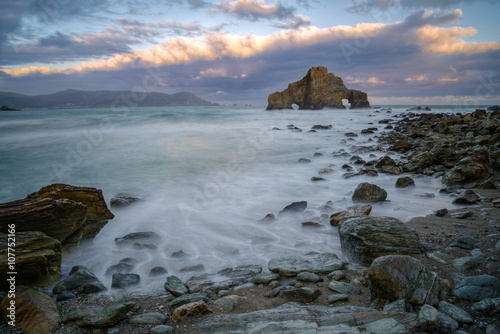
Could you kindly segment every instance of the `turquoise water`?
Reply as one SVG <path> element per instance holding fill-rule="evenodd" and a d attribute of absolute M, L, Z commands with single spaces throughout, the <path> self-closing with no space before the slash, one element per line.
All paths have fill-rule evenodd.
<path fill-rule="evenodd" d="M 164 283 L 147 279 L 147 273 L 153 266 L 165 266 L 170 273 L 185 279 L 194 273 L 183 273 L 179 270 L 190 265 L 203 264 L 207 273 L 229 266 L 249 263 L 265 265 L 270 258 L 285 255 L 301 255 L 311 251 L 336 253 L 342 256 L 336 230 L 328 226 L 316 230 L 302 229 L 301 221 L 318 219 L 320 206 L 331 200 L 336 211 L 352 206 L 351 194 L 359 183 L 367 181 L 383 187 L 388 191 L 390 203 L 375 206 L 371 214 L 393 216 L 404 220 L 446 207 L 451 208 L 451 199 L 438 193 L 441 186 L 440 180 L 429 177 L 417 178 L 415 189 L 400 191 L 393 187 L 398 176 L 380 174 L 377 178 L 362 176 L 344 179 L 341 167 L 350 157 L 332 157 L 332 152 L 344 149 L 349 152 L 353 145 L 376 146 L 376 135 L 361 135 L 352 141 L 346 140 L 345 132 L 360 132 L 363 128 L 375 126 L 384 131 L 377 121 L 406 111 L 407 106 L 392 106 L 393 114 L 376 113 L 372 110 L 264 111 L 264 107 L 206 107 L 53 110 L 34 110 L 0 113 L 0 203 L 20 199 L 46 185 L 57 182 L 102 189 L 108 203 L 113 196 L 124 192 L 143 199 L 141 203 L 114 212 L 115 216 L 90 245 L 82 245 L 79 251 L 64 256 L 63 271 L 67 271 L 75 264 L 87 265 L 108 284 L 109 278 L 104 277 L 105 269 L 126 257 L 137 257 L 141 262 L 136 271 L 141 274 L 143 286 L 157 287 Z M 129 251 L 117 248 L 113 239 L 136 231 L 155 231 L 162 237 L 162 242 L 155 251 Z M 293 217 L 266 225 L 257 222 L 268 213 L 277 214 L 285 205 L 302 200 L 308 201 L 308 218 Z M 434 112 L 470 112 L 472 108 L 432 107 Z M 311 178 L 324 168 L 332 168 L 334 172 L 323 176 L 326 181 L 312 182 Z M 307 132 L 314 124 L 333 125 L 331 130 Z M 191 255 L 180 261 L 172 257 L 172 253 L 180 250 Z M 376 150 L 374 158 L 367 153 L 358 154 L 367 161 L 383 156 L 383 152 Z M 286 130 L 289 123 L 299 127 L 303 132 Z M 296 163 L 301 158 L 311 159 L 309 164 Z M 435 198 L 420 197 L 424 193 L 435 193 Z M 315 152 L 324 155 L 314 157 Z"/>

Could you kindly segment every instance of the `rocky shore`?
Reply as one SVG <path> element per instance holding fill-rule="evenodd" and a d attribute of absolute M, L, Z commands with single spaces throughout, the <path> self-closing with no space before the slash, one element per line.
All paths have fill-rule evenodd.
<path fill-rule="evenodd" d="M 392 217 L 371 216 L 372 206 L 387 200 L 387 192 L 377 185 L 376 176 L 371 183 L 361 182 L 353 192 L 351 209 L 333 213 L 326 204 L 323 216 L 312 219 L 303 214 L 307 207 L 307 202 L 293 202 L 275 215 L 271 213 L 259 222 L 265 224 L 289 214 L 301 221 L 304 228 L 316 228 L 321 225 L 337 230 L 347 263 L 332 253 L 311 253 L 298 256 L 271 259 L 266 266 L 248 265 L 224 269 L 216 273 L 204 273 L 183 281 L 158 269 L 156 273 L 165 284 L 162 291 L 138 291 L 133 287 L 141 279 L 133 271 L 133 258 L 108 268 L 113 279 L 112 294 L 87 267 L 77 266 L 57 282 L 61 247 L 76 247 L 82 238 L 92 238 L 112 214 L 104 209 L 100 200 L 83 201 L 85 190 L 99 198 L 99 191 L 91 188 L 77 188 L 79 197 L 74 197 L 75 190 L 69 186 L 59 185 L 47 187 L 23 200 L 0 205 L 0 219 L 7 224 L 14 221 L 35 239 L 48 238 L 52 243 L 40 243 L 44 251 L 29 249 L 31 254 L 54 254 L 38 256 L 48 269 L 40 273 L 51 273 L 46 280 L 25 281 L 16 291 L 16 328 L 8 325 L 8 297 L 1 304 L 4 322 L 0 328 L 5 333 L 326 333 L 500 333 L 500 204 L 499 178 L 500 166 L 500 111 L 494 108 L 461 115 L 430 114 L 424 108 L 380 121 L 378 126 L 369 123 L 362 134 L 346 133 L 346 138 L 362 135 L 372 136 L 373 144 L 353 147 L 352 152 L 345 155 L 346 165 L 344 177 L 363 175 L 403 174 L 394 186 L 403 190 L 419 182 L 419 174 L 443 179 L 441 192 L 453 198 L 457 208 L 439 210 L 429 216 L 415 218 L 406 223 Z M 60 208 L 71 208 L 71 228 L 61 234 L 29 224 L 20 224 L 20 216 L 28 222 L 33 217 L 58 217 L 61 223 L 67 221 Z M 126 235 L 114 240 L 129 247 L 154 247 L 156 235 L 146 232 Z M 129 205 L 138 199 L 121 194 L 118 206 Z M 375 151 L 386 154 L 376 161 L 364 161 L 364 157 Z M 388 112 L 376 107 L 372 113 Z M 314 130 L 329 131 L 327 125 Z M 5 242 L 6 235 L 0 235 L 0 242 Z"/>

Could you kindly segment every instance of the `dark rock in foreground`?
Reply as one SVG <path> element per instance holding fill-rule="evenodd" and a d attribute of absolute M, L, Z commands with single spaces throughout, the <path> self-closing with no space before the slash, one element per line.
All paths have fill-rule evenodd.
<path fill-rule="evenodd" d="M 312 67 L 302 80 L 289 84 L 287 89 L 281 92 L 276 92 L 269 95 L 267 110 L 282 109 L 293 109 L 292 105 L 297 104 L 300 109 L 317 109 L 330 108 L 345 109 L 341 99 L 347 99 L 351 105 L 351 109 L 360 108 L 370 108 L 366 93 L 357 90 L 347 89 L 340 77 L 336 77 L 333 73 L 329 73 L 325 67 Z"/>

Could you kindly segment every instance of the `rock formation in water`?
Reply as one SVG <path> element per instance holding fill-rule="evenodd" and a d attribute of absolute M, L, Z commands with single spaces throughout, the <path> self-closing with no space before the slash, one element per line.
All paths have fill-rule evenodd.
<path fill-rule="evenodd" d="M 318 109 L 329 108 L 346 109 L 341 100 L 347 99 L 351 105 L 350 109 L 361 108 L 371 108 L 365 92 L 349 89 L 344 85 L 343 80 L 332 73 L 328 73 L 327 67 L 312 67 L 302 80 L 289 84 L 287 89 L 281 92 L 276 92 L 269 95 L 267 110 L 282 109 L 292 109 L 292 104 L 297 104 L 300 109 Z"/>

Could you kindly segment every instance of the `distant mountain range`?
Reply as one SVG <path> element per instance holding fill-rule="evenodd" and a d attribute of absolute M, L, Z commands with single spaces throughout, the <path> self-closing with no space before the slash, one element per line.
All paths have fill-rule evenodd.
<path fill-rule="evenodd" d="M 46 95 L 38 95 L 32 96 L 15 93 L 5 92 L 0 92 L 0 104 L 11 108 L 24 109 L 32 109 L 93 108 L 128 107 L 153 107 L 176 106 L 217 106 L 218 104 L 207 101 L 189 92 L 182 92 L 171 94 L 152 92 L 145 93 L 126 91 L 84 91 L 70 89 Z"/>

